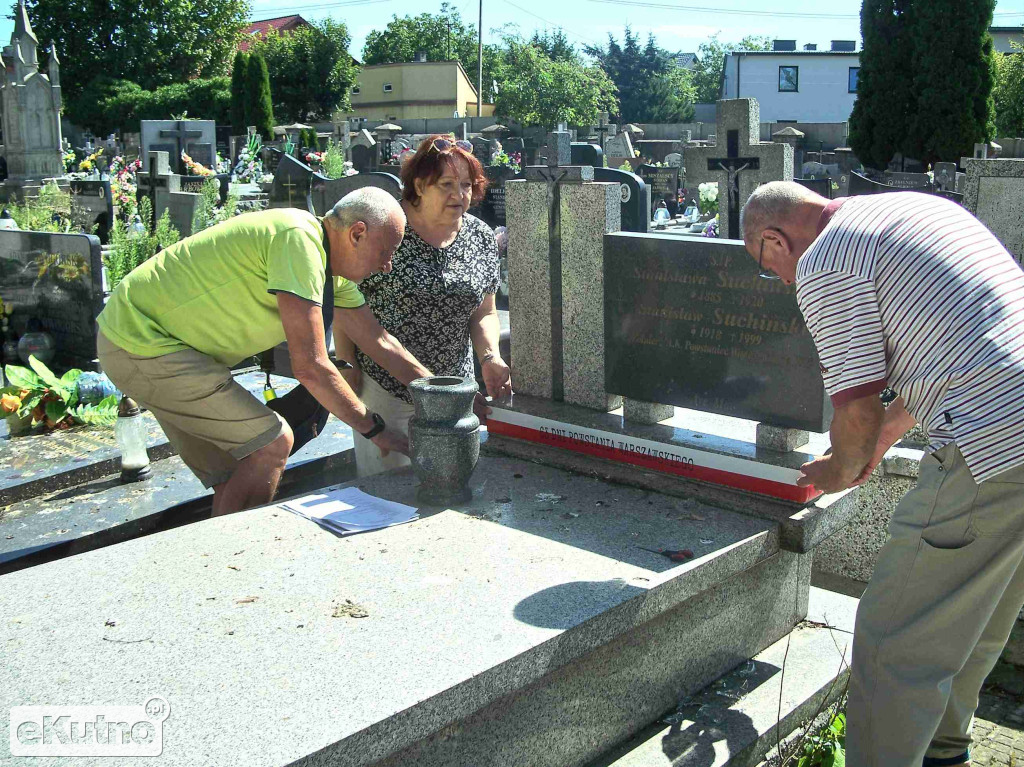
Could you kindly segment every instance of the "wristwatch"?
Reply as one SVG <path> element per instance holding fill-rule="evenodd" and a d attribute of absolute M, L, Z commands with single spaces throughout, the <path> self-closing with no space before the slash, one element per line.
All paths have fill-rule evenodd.
<path fill-rule="evenodd" d="M 372 413 L 371 415 L 374 425 L 370 430 L 364 433 L 361 433 L 364 438 L 371 439 L 385 430 L 386 426 L 384 419 L 379 413 Z"/>

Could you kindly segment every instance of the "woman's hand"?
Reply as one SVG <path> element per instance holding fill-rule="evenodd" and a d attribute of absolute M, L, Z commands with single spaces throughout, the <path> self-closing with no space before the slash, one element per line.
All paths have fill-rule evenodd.
<path fill-rule="evenodd" d="M 495 356 L 480 365 L 488 396 L 496 401 L 504 399 L 512 395 L 512 390 L 510 369 L 506 362 L 499 356 Z"/>

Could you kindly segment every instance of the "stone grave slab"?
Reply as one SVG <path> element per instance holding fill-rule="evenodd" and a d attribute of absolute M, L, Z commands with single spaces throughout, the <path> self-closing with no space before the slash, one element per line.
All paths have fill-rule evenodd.
<path fill-rule="evenodd" d="M 711 239 L 618 233 L 604 237 L 606 386 L 610 392 L 639 400 L 692 408 L 758 421 L 775 426 L 821 432 L 828 429 L 832 411 L 822 383 L 817 355 L 796 303 L 795 288 L 778 281 L 759 280 L 756 264 L 739 243 Z"/>
<path fill-rule="evenodd" d="M 179 183 L 179 191 L 193 193 L 201 193 L 204 186 L 208 180 L 212 178 L 217 180 L 219 184 L 219 201 L 221 205 L 225 204 L 230 185 L 230 174 L 218 174 L 211 176 L 181 176 Z"/>
<path fill-rule="evenodd" d="M 778 549 L 775 524 L 680 499 L 667 498 L 515 460 L 484 457 L 473 480 L 475 500 L 444 511 L 422 510 L 422 520 L 381 531 L 341 539 L 287 512 L 268 508 L 205 521 L 5 576 L 0 611 L 15 618 L 0 627 L 0 639 L 10 660 L 0 670 L 0 703 L 6 707 L 49 702 L 139 705 L 136 696 L 161 695 L 172 713 L 164 725 L 164 757 L 182 765 L 233 763 L 288 764 L 313 760 L 348 765 L 583 764 L 664 714 L 683 694 L 691 694 L 785 635 L 807 612 L 810 559 Z M 352 483 L 371 493 L 405 503 L 415 498 L 415 480 L 405 471 Z M 638 547 L 691 547 L 696 559 L 680 565 Z M 71 657 L 91 671 L 72 680 L 54 657 Z M 425 647 L 431 647 L 431 663 L 406 662 Z M 244 726 L 246 738 L 221 737 Z M 575 722 L 569 735 L 561 722 Z"/>
<path fill-rule="evenodd" d="M 95 234 L 103 244 L 109 240 L 109 232 L 114 220 L 114 207 L 109 179 L 105 180 L 71 179 L 69 183 L 69 191 L 72 196 L 72 217 L 75 224 L 82 227 L 86 232 Z"/>
<path fill-rule="evenodd" d="M 351 148 L 351 160 L 353 163 L 353 168 L 360 173 L 366 173 L 375 170 L 378 164 L 378 150 L 374 147 L 368 147 L 361 145 L 353 144 Z"/>
<path fill-rule="evenodd" d="M 758 101 L 751 99 L 720 100 L 717 105 L 716 135 L 718 142 L 714 147 L 683 147 L 687 188 L 696 189 L 701 182 L 718 181 L 721 218 L 721 238 L 742 239 L 739 227 L 740 210 L 754 189 L 761 184 L 769 181 L 793 179 L 793 148 L 787 144 L 777 144 L 759 141 L 760 122 Z"/>
<path fill-rule="evenodd" d="M 398 177 L 387 173 L 369 172 L 333 179 L 329 179 L 319 174 L 314 174 L 311 184 L 311 196 L 315 215 L 320 216 L 326 215 L 337 202 L 351 192 L 364 187 L 373 187 L 380 188 L 391 194 L 397 199 L 401 199 L 402 187 L 401 182 Z"/>
<path fill-rule="evenodd" d="M 140 155 L 143 162 L 142 170 L 148 172 L 150 168 L 149 151 L 166 151 L 169 155 L 171 168 L 177 172 L 184 171 L 180 157 L 182 150 L 191 155 L 191 148 L 194 143 L 208 144 L 212 146 L 216 144 L 215 122 L 211 120 L 141 120 Z"/>
<path fill-rule="evenodd" d="M 202 195 L 197 193 L 183 192 L 173 192 L 169 194 L 167 208 L 170 222 L 179 233 L 182 238 L 190 236 L 193 232 L 196 214 L 200 208 L 202 200 Z"/>
<path fill-rule="evenodd" d="M 1024 181 L 1024 159 L 974 159 L 966 158 L 960 161 L 966 172 L 964 206 L 990 229 L 1019 263 L 1024 263 Z"/>
<path fill-rule="evenodd" d="M 13 307 L 10 322 L 11 329 L 19 335 L 25 332 L 30 319 L 37 318 L 56 341 L 56 356 L 52 367 L 58 369 L 70 367 L 94 369 L 96 364 L 95 319 L 103 306 L 102 263 L 100 240 L 93 234 L 60 234 L 20 231 L 0 231 L 0 295 L 5 307 Z"/>
<path fill-rule="evenodd" d="M 620 202 L 621 231 L 644 233 L 650 231 L 651 190 L 641 177 L 633 173 L 612 168 L 594 167 L 594 180 L 598 182 L 611 182 L 620 184 Z"/>
<path fill-rule="evenodd" d="M 314 208 L 311 193 L 311 186 L 314 175 L 313 169 L 289 155 L 283 154 L 274 174 L 274 181 L 270 193 L 269 208 L 297 208 L 314 213 Z"/>
<path fill-rule="evenodd" d="M 673 219 L 678 211 L 678 191 L 680 184 L 680 167 L 659 167 L 645 164 L 638 167 L 637 172 L 645 181 L 651 189 L 652 206 L 659 200 L 664 200 Z M 653 210 L 650 210 L 649 216 L 653 215 Z"/>

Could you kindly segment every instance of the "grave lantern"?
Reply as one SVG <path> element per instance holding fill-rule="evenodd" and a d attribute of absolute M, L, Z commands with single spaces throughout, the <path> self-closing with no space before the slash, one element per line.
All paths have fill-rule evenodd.
<path fill-rule="evenodd" d="M 121 454 L 121 483 L 129 483 L 147 479 L 152 475 L 147 450 L 147 430 L 138 404 L 125 394 L 120 401 L 115 429 L 115 438 Z"/>
<path fill-rule="evenodd" d="M 19 228 L 16 222 L 13 218 L 8 210 L 5 207 L 0 214 L 0 230 L 10 230 L 17 231 Z"/>

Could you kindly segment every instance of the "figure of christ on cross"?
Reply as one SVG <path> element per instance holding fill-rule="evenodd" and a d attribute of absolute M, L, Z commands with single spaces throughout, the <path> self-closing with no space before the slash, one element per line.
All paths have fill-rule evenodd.
<path fill-rule="evenodd" d="M 727 130 L 727 156 L 723 158 L 708 158 L 707 167 L 709 171 L 725 171 L 727 175 L 727 218 L 728 222 L 727 235 L 728 239 L 741 239 L 739 224 L 740 207 L 739 202 L 739 175 L 746 170 L 756 170 L 760 168 L 760 159 L 756 157 L 741 158 L 738 151 L 739 139 L 739 130 Z"/>

